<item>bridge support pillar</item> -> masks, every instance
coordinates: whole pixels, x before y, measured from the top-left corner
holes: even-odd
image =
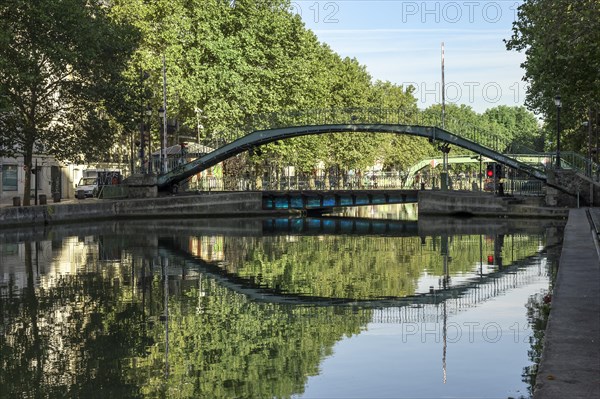
[[[450,148],[448,143],[444,143],[439,145],[438,149],[442,152],[443,158],[443,169],[440,175],[440,183],[442,191],[446,191],[449,189],[448,172],[448,153],[450,152]]]
[[[123,183],[128,186],[128,198],[156,198],[158,194],[157,181],[157,176],[155,175],[134,174],[126,179]]]
[[[446,191],[449,189],[448,178],[448,172],[445,171],[440,173],[440,179],[441,189],[442,191]]]

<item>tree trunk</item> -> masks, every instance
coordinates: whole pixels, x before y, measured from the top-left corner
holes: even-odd
[[[23,206],[29,206],[30,204],[31,181],[32,159],[32,150],[33,152],[32,146],[28,146],[25,150],[24,157],[24,169],[25,174],[24,185],[23,202]]]

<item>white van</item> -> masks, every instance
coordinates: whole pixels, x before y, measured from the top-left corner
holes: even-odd
[[[76,187],[76,192],[83,191],[86,197],[94,197],[98,195],[101,187],[105,185],[115,185],[120,184],[122,180],[122,176],[120,170],[106,170],[88,169],[83,171],[83,175]]]
[[[76,191],[84,191],[85,197],[92,197],[96,195],[98,190],[98,177],[85,177],[84,175],[76,186]]]

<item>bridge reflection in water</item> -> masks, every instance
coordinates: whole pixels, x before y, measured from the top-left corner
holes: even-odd
[[[345,338],[370,339],[363,332],[378,323],[398,330],[409,323],[436,323],[442,343],[433,346],[436,359],[421,369],[408,358],[417,351],[424,358],[431,347],[406,344],[399,356],[391,355],[392,347],[356,361],[371,364],[394,357],[394,372],[405,375],[405,382],[392,375],[383,382],[387,388],[410,389],[412,380],[419,381],[418,391],[446,380],[446,343],[452,316],[480,308],[523,287],[540,287],[547,281],[544,249],[561,226],[552,221],[532,222],[499,220],[421,219],[415,222],[337,218],[300,219],[204,219],[101,222],[79,226],[52,226],[16,231],[0,231],[0,297],[5,326],[0,344],[5,366],[0,374],[3,393],[27,392],[27,396],[84,386],[91,397],[99,389],[116,397],[134,397],[142,391],[158,397],[163,392],[178,392],[184,384],[192,397],[294,397],[308,391],[310,377],[321,374],[337,343],[356,344]],[[475,361],[465,378],[484,381],[491,373],[494,379],[511,365],[499,362],[482,371]],[[457,344],[452,351],[453,359],[462,364],[448,380],[460,386],[458,369],[468,367]],[[40,333],[34,338],[22,325],[34,325]],[[498,345],[488,349],[493,357],[504,350]],[[523,389],[519,377],[506,383]],[[104,379],[91,378],[104,372],[112,373]],[[379,386],[368,385],[377,396]],[[480,393],[490,390],[480,382]],[[444,363],[442,378],[438,358]],[[464,391],[449,396],[467,396]],[[387,371],[374,366],[377,374]]]
[[[297,293],[286,290],[282,290],[282,286],[271,286],[256,276],[249,276],[239,272],[241,267],[236,267],[236,272],[227,271],[228,262],[221,259],[216,261],[206,260],[191,254],[186,249],[169,240],[160,241],[160,252],[162,257],[170,259],[170,264],[186,270],[189,278],[190,270],[196,270],[204,277],[214,279],[232,290],[244,295],[257,302],[265,302],[320,306],[358,306],[366,308],[380,309],[377,317],[372,321],[398,323],[410,321],[435,322],[439,316],[438,305],[447,302],[449,313],[455,313],[491,299],[510,290],[538,282],[547,277],[547,272],[540,267],[541,258],[537,252],[540,241],[521,240],[517,239],[510,250],[517,254],[507,265],[503,265],[502,248],[492,245],[492,255],[487,255],[490,250],[489,243],[483,247],[484,238],[480,236],[468,237],[468,242],[472,245],[479,241],[481,257],[472,267],[467,267],[473,273],[452,271],[448,264],[451,259],[448,249],[448,235],[429,239],[429,244],[438,246],[443,262],[442,273],[420,280],[415,292],[409,295],[392,296],[388,295],[363,298],[316,295],[304,292]],[[327,242],[324,246],[316,245],[311,248],[316,252],[326,250]],[[417,246],[426,245],[426,239],[419,239]],[[407,233],[401,232],[399,236],[409,237]],[[498,236],[494,240],[503,240],[505,236]],[[488,264],[491,256],[496,264]]]
[[[200,274],[226,283],[228,287],[259,302],[295,303],[323,306],[358,305],[370,308],[401,308],[413,315],[420,314],[427,308],[427,321],[435,318],[435,306],[446,301],[451,309],[464,309],[494,297],[508,290],[535,282],[537,278],[547,278],[546,272],[539,269],[540,259],[539,253],[547,236],[545,228],[554,228],[552,221],[546,221],[547,225],[522,224],[521,234],[513,223],[498,221],[495,227],[490,227],[489,220],[459,222],[438,230],[436,236],[435,227],[423,227],[423,222],[356,219],[350,218],[280,218],[261,220],[261,238],[239,237],[231,241],[225,236],[219,246],[223,248],[251,247],[271,236],[257,253],[247,253],[236,261],[225,255],[213,260],[197,252],[187,241],[160,240],[161,252],[165,257],[174,257],[185,264],[187,270],[197,269]],[[360,293],[354,288],[355,296],[340,296],[340,292],[305,286],[311,283],[309,275],[317,280],[311,282],[318,285],[318,270],[300,268],[289,263],[285,272],[288,276],[272,274],[280,267],[277,258],[260,255],[281,247],[286,236],[285,255],[289,262],[300,264],[307,262],[331,263],[333,258],[347,256],[361,257],[360,252],[332,252],[333,248],[361,248],[372,256],[385,256],[400,250],[409,255],[408,264],[399,268],[383,265],[370,271],[375,274],[388,273],[388,278],[406,280],[403,286],[412,285],[412,289],[394,294],[393,290],[376,294]],[[434,261],[429,269],[423,269],[421,253],[425,247],[438,253],[439,259]],[[304,279],[303,288],[296,287],[286,279],[297,280],[300,276]],[[261,269],[254,268],[252,259],[257,255],[261,257]],[[416,268],[417,274],[409,277],[403,267]],[[366,279],[360,273],[369,272],[364,270],[356,275],[349,274],[348,278]],[[330,254],[318,260],[308,254]],[[375,240],[362,241],[364,236],[381,237]],[[385,283],[385,277],[381,277],[375,285]],[[392,237],[406,237],[401,242]],[[462,235],[453,238],[451,231]],[[271,280],[264,279],[266,274],[271,274]],[[217,233],[211,228],[211,235]],[[429,277],[423,278],[424,271]]]

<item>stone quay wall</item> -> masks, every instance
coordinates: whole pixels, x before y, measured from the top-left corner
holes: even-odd
[[[568,214],[568,208],[546,207],[543,203],[543,198],[535,197],[501,197],[488,193],[483,193],[448,191],[433,191],[428,190],[419,192],[418,201],[419,218],[421,215],[468,216],[536,218],[566,218]]]
[[[258,192],[241,192],[237,193],[220,193],[200,195],[171,196],[145,199],[113,200],[82,200],[78,202],[62,203],[24,207],[6,207],[0,208],[0,228],[5,227],[90,221],[106,219],[194,217],[255,216],[270,213],[262,210],[262,195]]]
[[[600,184],[585,176],[576,172],[571,169],[562,169],[558,170],[548,170],[548,185],[546,191],[546,204],[549,206],[554,206],[575,208],[579,206],[600,206]],[[561,187],[561,189],[554,188],[553,186]]]

